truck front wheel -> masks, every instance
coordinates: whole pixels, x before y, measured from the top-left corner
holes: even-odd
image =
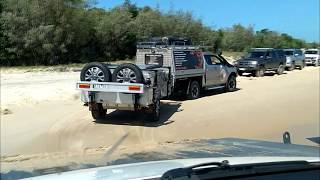
[[[253,73],[256,73],[254,74],[256,78],[257,77],[263,77],[265,73],[265,71],[264,67],[261,67]]]
[[[93,108],[92,106],[91,112],[93,119],[98,120],[100,120],[106,117],[106,110],[104,109],[103,108],[102,104],[98,103],[99,104],[95,104]]]
[[[226,87],[225,88],[226,92],[231,92],[236,90],[236,76],[232,75],[228,78],[227,84],[226,82]]]
[[[198,82],[199,81],[192,81],[188,89],[187,96],[188,99],[192,100],[196,99],[200,97],[200,86]]]

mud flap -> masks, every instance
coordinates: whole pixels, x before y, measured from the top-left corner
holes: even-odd
[[[95,101],[95,93],[93,92],[88,92],[89,100],[88,104],[89,108],[90,111],[98,109],[97,108],[97,103]]]

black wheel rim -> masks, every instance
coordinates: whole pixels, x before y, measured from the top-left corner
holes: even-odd
[[[197,86],[194,85],[191,90],[191,95],[193,98],[197,98],[199,94],[199,90]]]
[[[229,81],[228,86],[230,90],[231,88],[231,90],[235,88],[236,84],[234,77],[233,79],[232,77]]]

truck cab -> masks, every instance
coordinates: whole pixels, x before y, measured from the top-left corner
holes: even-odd
[[[205,61],[205,74],[204,85],[207,89],[219,87],[217,86],[223,86],[227,81],[229,76],[232,74],[236,73],[236,68],[228,63],[221,55],[214,54],[209,52],[207,52],[203,53],[203,54]]]
[[[181,93],[186,94],[189,99],[197,99],[200,95],[200,90],[203,89],[207,90],[212,89],[225,88],[228,92],[236,89],[236,68],[225,60],[221,54],[216,54],[205,51],[204,47],[187,44],[187,45],[182,42],[190,42],[187,40],[183,41],[179,39],[179,43],[167,44],[144,42],[137,45],[136,64],[157,65],[170,68],[172,80],[172,94]],[[229,85],[227,81],[231,81]]]

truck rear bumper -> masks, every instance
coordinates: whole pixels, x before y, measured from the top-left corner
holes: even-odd
[[[129,110],[134,110],[138,107],[146,107],[152,104],[153,92],[153,88],[144,86],[143,84],[119,83],[112,83],[106,82],[108,83],[88,82],[77,82],[77,89],[81,91],[81,100],[86,103],[101,103],[104,108],[112,109]]]
[[[81,81],[76,83],[76,89],[84,91],[97,92],[113,92],[139,94],[143,94],[144,92],[144,84],[134,83],[126,83],[106,82],[91,82]]]

